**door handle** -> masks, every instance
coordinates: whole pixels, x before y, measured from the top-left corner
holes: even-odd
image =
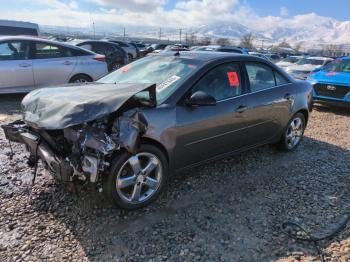
[[[70,61],[66,61],[62,64],[67,65],[71,65],[73,63]]]
[[[286,100],[290,100],[294,98],[293,97],[291,94],[287,93],[287,95],[286,93],[284,97]]]
[[[248,109],[249,108],[245,105],[239,105],[241,106],[237,107],[236,112],[241,113],[242,113]]]
[[[22,63],[18,65],[20,66],[18,67],[23,67],[24,68],[29,67],[32,65],[28,63]]]

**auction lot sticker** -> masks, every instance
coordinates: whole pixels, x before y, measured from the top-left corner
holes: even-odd
[[[227,76],[229,81],[230,86],[233,87],[238,87],[239,85],[239,81],[238,77],[237,72],[227,72]]]
[[[159,91],[163,90],[163,89],[168,87],[180,79],[180,77],[176,75],[171,76],[169,79],[168,79],[157,86],[157,91]]]

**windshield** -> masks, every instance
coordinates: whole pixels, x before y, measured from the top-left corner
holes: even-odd
[[[339,72],[350,73],[350,60],[335,60],[324,67],[324,71],[329,72]]]
[[[133,83],[131,84],[142,83],[156,84],[157,99],[157,103],[160,104],[166,100],[185,80],[188,77],[198,68],[198,62],[193,60],[172,56],[151,56],[136,61],[123,67],[100,79],[98,82],[105,83]]]
[[[308,58],[304,58],[300,60],[295,64],[302,65],[308,65],[306,64],[313,65],[323,65],[324,61],[325,60],[313,59]]]
[[[284,62],[295,63],[299,60],[301,59],[297,57],[288,57],[283,60],[282,61]]]

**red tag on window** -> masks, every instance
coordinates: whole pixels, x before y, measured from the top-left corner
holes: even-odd
[[[239,80],[237,72],[227,72],[227,76],[229,81],[229,83],[231,87],[238,87],[239,85]]]

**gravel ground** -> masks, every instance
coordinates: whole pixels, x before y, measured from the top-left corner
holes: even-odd
[[[350,197],[350,112],[319,108],[313,111],[303,144],[294,153],[281,153],[272,147],[267,146],[184,172],[172,178],[165,193],[149,208],[131,212],[124,212],[113,207],[105,201],[102,195],[89,188],[80,191],[79,196],[67,192],[40,168],[37,183],[31,188],[31,170],[26,167],[26,155],[21,145],[14,145],[15,156],[12,161],[8,159],[9,151],[4,135],[0,130],[0,261],[38,260],[55,261],[67,260],[74,261],[298,261],[318,261],[317,253],[311,244],[293,241],[281,232],[281,224],[286,221],[298,222],[317,234],[332,229],[349,209]],[[350,225],[344,231],[332,240],[322,243],[330,261],[350,261]],[[0,124],[18,118],[20,97],[0,97]]]

